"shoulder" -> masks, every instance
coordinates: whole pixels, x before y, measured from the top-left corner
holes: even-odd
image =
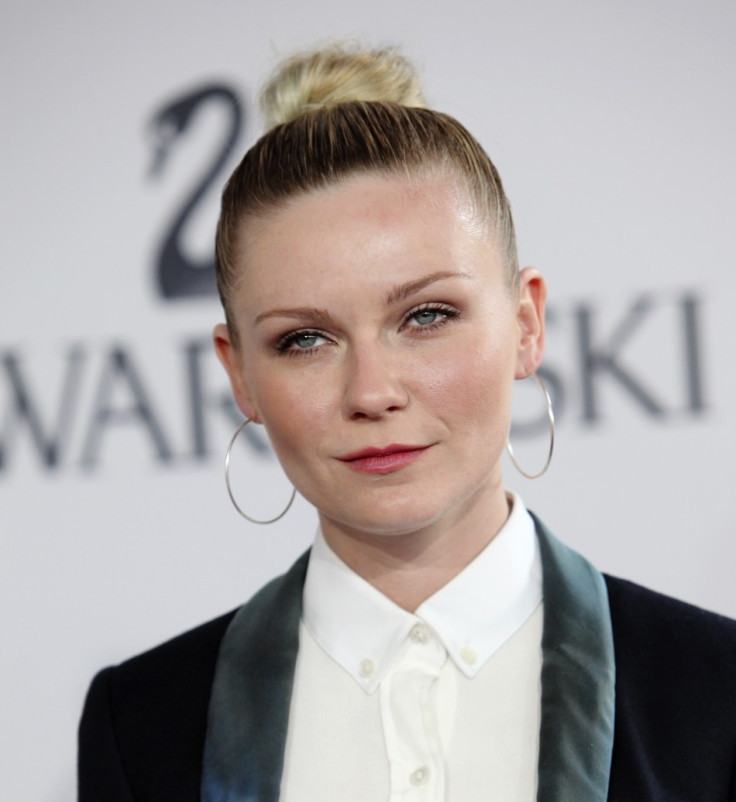
[[[736,744],[736,622],[621,579],[605,576],[610,606],[616,664],[616,720],[612,772],[611,799],[660,798],[731,800]]]
[[[230,622],[235,614],[235,610],[177,636],[158,646],[107,670],[112,702],[117,696],[126,698],[126,710],[120,712],[124,716],[142,716],[152,709],[146,703],[155,701],[157,709],[163,707],[167,701],[173,706],[186,699],[189,709],[200,694],[198,688],[208,689],[213,675],[220,644]]]
[[[170,640],[155,648],[99,673],[90,687],[79,728],[79,800],[138,798],[194,800],[198,797],[210,691],[220,644],[235,610]]]
[[[262,650],[281,610],[300,595],[308,556],[304,555],[288,573],[271,581],[241,607],[184,633],[148,651],[102,671],[95,678],[88,693],[79,729],[79,781],[81,801],[145,799],[186,801],[198,799],[210,697],[222,641],[236,614],[245,614],[250,641]]]
[[[736,668],[736,620],[720,615],[656,592],[629,581],[604,575],[608,592],[617,656],[627,655],[640,661],[654,659],[658,661],[687,660],[689,667],[698,662],[705,662],[712,671],[720,668]]]
[[[161,710],[177,710],[183,703],[189,712],[196,703],[207,702],[221,643],[230,624],[237,613],[246,613],[253,622],[251,633],[254,637],[272,628],[281,608],[291,602],[284,600],[289,596],[300,596],[309,553],[300,558],[288,572],[270,581],[241,607],[177,636],[158,646],[100,673],[109,684],[112,702],[118,697],[126,699],[126,710],[121,712],[122,718],[135,717],[139,722],[144,716],[160,715]]]
[[[606,576],[616,658],[617,692],[636,698],[646,694],[650,700],[677,698],[678,707],[683,710],[709,704],[733,710],[736,731],[736,621],[653,591],[631,582]]]

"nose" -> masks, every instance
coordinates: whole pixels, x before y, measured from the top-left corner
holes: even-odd
[[[344,407],[346,415],[351,419],[379,419],[386,414],[401,410],[407,406],[409,399],[407,389],[401,381],[399,367],[379,345],[374,343],[352,348],[346,363],[346,375],[344,397]]]

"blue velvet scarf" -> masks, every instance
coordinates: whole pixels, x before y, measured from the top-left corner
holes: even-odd
[[[615,664],[607,593],[602,575],[585,559],[562,544],[535,518],[543,569],[544,612],[541,716],[537,802],[599,801],[607,798],[614,730]],[[297,652],[302,593],[309,553],[304,554],[287,573],[268,584],[235,614],[221,645],[210,702],[203,768],[202,802],[277,802],[279,797]]]

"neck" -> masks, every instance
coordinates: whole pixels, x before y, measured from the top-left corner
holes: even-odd
[[[320,515],[324,538],[336,554],[355,572],[403,609],[413,612],[426,600],[458,574],[486,547],[503,526],[510,512],[510,503],[501,486],[497,490],[458,511],[453,515],[408,533],[396,534],[376,534],[347,527]]]

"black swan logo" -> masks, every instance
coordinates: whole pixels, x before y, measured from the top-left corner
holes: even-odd
[[[156,179],[162,174],[171,148],[177,139],[183,135],[192,120],[203,106],[210,103],[225,103],[230,115],[226,135],[202,175],[178,210],[160,245],[157,260],[157,275],[160,294],[167,299],[191,298],[216,295],[216,288],[213,258],[197,261],[187,258],[181,243],[182,235],[188,219],[227,162],[238,141],[243,127],[244,115],[240,99],[233,89],[223,84],[210,84],[187,93],[166,104],[156,111],[150,125],[155,141],[155,150],[150,175]]]

